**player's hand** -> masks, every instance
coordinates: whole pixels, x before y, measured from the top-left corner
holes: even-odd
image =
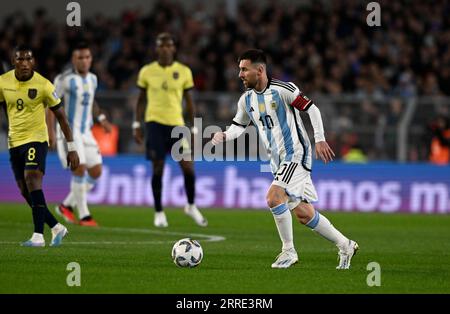
[[[67,164],[70,168],[72,172],[73,171],[78,168],[79,164],[79,159],[78,155],[76,151],[69,151],[67,155]]]
[[[316,142],[315,147],[316,159],[320,158],[323,162],[327,163],[333,160],[333,158],[335,155],[335,154],[326,141]]]
[[[225,141],[226,137],[226,136],[225,132],[218,132],[216,133],[215,133],[211,141],[213,145],[216,145]]]
[[[133,128],[133,136],[137,144],[142,144],[143,142],[143,137],[142,128],[140,127],[138,128]]]
[[[103,120],[101,123],[101,125],[106,133],[110,133],[112,131],[112,127],[111,123],[107,120]]]

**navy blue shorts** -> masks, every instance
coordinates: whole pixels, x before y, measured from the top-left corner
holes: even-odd
[[[16,180],[21,180],[24,178],[24,174],[25,170],[39,170],[43,173],[45,173],[46,159],[48,148],[48,142],[32,142],[9,149],[10,157],[10,161]]]
[[[164,160],[167,154],[170,153],[173,145],[181,140],[181,135],[177,138],[172,138],[171,136],[172,130],[177,126],[171,126],[165,125],[155,122],[146,122],[145,125],[145,133],[146,155],[147,160]],[[183,145],[180,146],[180,153],[184,154],[190,152],[189,144],[188,144],[187,140],[183,140]]]

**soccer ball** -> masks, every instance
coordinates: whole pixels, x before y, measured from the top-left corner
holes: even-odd
[[[203,251],[201,246],[199,242],[195,240],[189,238],[185,238],[180,240],[175,243],[172,249],[172,258],[175,264],[180,267],[190,267],[190,268],[198,266],[201,262],[203,257]]]

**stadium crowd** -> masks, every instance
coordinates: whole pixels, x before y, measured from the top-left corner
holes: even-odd
[[[71,46],[81,38],[86,39],[92,44],[95,59],[93,71],[99,76],[99,91],[136,92],[136,74],[142,65],[154,59],[154,36],[161,31],[171,31],[177,37],[178,59],[190,66],[193,71],[196,91],[203,92],[215,91],[238,93],[243,89],[237,77],[236,57],[247,47],[257,47],[266,51],[270,57],[270,73],[281,80],[294,81],[307,95],[324,94],[335,96],[351,93],[358,101],[356,111],[354,105],[342,107],[335,123],[350,128],[356,124],[383,126],[398,122],[399,116],[409,99],[418,96],[450,95],[450,3],[444,0],[428,1],[379,1],[382,8],[381,21],[382,27],[369,27],[366,23],[366,1],[315,1],[284,5],[277,2],[269,2],[265,5],[256,5],[256,1],[239,1],[235,14],[228,14],[224,4],[217,4],[213,12],[208,14],[200,1],[190,8],[166,0],[160,0],[151,9],[145,8],[128,9],[118,17],[108,17],[99,13],[92,18],[83,20],[83,29],[56,24],[47,15],[44,9],[36,10],[31,21],[19,12],[4,19],[0,29],[0,59],[8,60],[12,47],[19,42],[29,42],[35,48],[39,71],[52,80],[68,62]],[[213,119],[228,121],[234,113],[233,106],[217,106]],[[395,158],[395,153],[367,152],[374,158]],[[437,113],[448,117],[450,105],[446,104],[436,109]],[[200,102],[199,110],[208,111],[207,107]],[[381,102],[387,104],[385,109],[375,105]],[[425,153],[417,159],[426,158]]]

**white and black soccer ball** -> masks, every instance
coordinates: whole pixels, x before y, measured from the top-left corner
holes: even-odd
[[[189,238],[185,238],[180,240],[175,243],[172,249],[172,258],[175,264],[180,267],[190,267],[190,268],[198,266],[201,262],[203,257],[203,250],[199,242],[195,240]]]

